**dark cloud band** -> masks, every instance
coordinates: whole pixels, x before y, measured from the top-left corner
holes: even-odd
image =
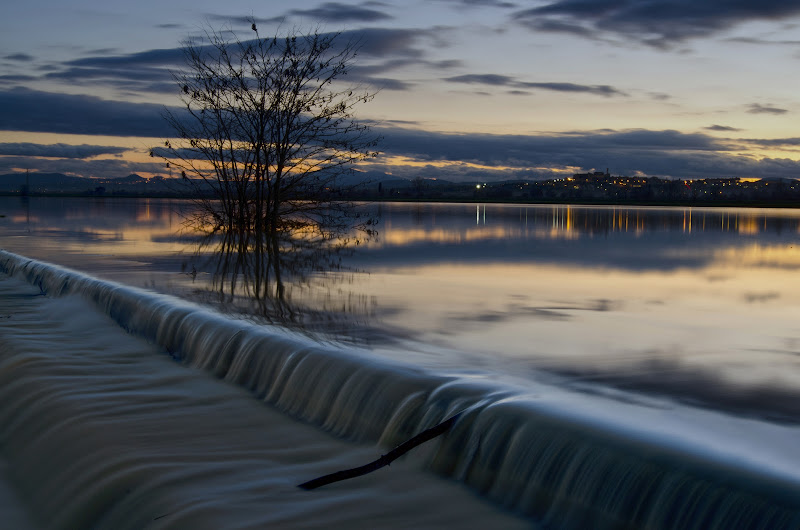
[[[660,176],[686,178],[746,177],[769,177],[796,178],[800,173],[800,161],[786,159],[766,158],[758,160],[734,153],[740,146],[733,142],[698,133],[687,134],[672,130],[656,131],[639,129],[631,130],[577,131],[572,133],[530,136],[514,135],[462,134],[444,134],[401,129],[388,129],[382,132],[385,139],[383,147],[386,154],[430,162],[438,177],[458,180],[463,167],[454,167],[461,161],[485,167],[484,173],[493,180],[515,178],[537,178],[540,172],[526,168],[581,168],[585,170],[610,167],[615,174]],[[792,139],[776,141],[776,145],[792,145]],[[455,166],[447,173],[446,165],[451,163]],[[541,176],[548,177],[546,170]]]
[[[370,7],[345,4],[337,2],[326,2],[318,7],[310,9],[292,9],[289,14],[297,16],[306,17],[329,22],[373,22],[391,19],[392,16],[384,12]]]
[[[61,143],[55,144],[39,144],[27,143],[0,143],[0,156],[37,157],[56,158],[79,159],[86,159],[103,155],[118,155],[128,150],[122,147],[89,145],[73,145]]]
[[[586,93],[604,96],[626,96],[627,94],[615,88],[608,85],[585,85],[566,82],[526,82],[517,80],[508,76],[493,74],[468,74],[446,78],[445,81],[456,83],[471,84],[479,84],[491,86],[498,86],[507,87],[519,91],[520,89],[537,90],[544,90],[562,92]]]
[[[5,109],[0,115],[0,130],[131,137],[168,137],[172,132],[162,118],[164,107],[160,105],[111,101],[92,96],[73,95],[45,92],[22,88],[0,91],[0,108]]]
[[[737,128],[729,126],[715,124],[707,127],[703,129],[718,132],[738,132],[742,130],[742,129]]]
[[[645,2],[637,0],[556,0],[545,5],[518,11],[514,15],[514,20],[535,31],[559,31],[596,39],[601,34],[610,34],[625,40],[635,40],[659,48],[668,48],[693,38],[703,37],[720,32],[749,21],[783,21],[800,16],[800,2],[793,0],[764,0],[756,2],[733,0],[653,0]]]
[[[758,103],[750,104],[747,112],[753,114],[765,114],[780,115],[788,113],[788,110],[772,106],[762,105]]]

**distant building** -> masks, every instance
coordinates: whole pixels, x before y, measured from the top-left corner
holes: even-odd
[[[604,178],[610,178],[610,173],[608,167],[605,173],[601,171],[597,171],[590,173],[573,174],[573,180],[583,181],[594,180]]]

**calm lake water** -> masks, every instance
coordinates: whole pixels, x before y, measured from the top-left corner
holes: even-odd
[[[335,271],[315,266],[287,281],[286,303],[309,329],[365,344],[381,355],[397,356],[440,369],[518,380],[555,375],[574,385],[600,384],[604,387],[648,392],[739,414],[800,422],[800,304],[800,211],[789,210],[383,203],[368,206],[379,218],[377,236],[354,247]],[[183,201],[136,199],[5,198],[0,198],[0,248],[63,265],[105,278],[218,305],[213,283],[214,257],[207,249],[198,252],[196,235],[182,229],[182,215],[192,207]]]

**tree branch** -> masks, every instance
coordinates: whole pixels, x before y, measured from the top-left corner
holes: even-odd
[[[413,448],[442,434],[449,430],[463,413],[463,410],[435,426],[424,431],[404,442],[388,453],[382,456],[378,459],[366,465],[346,470],[340,471],[311,480],[301,484],[297,487],[307,490],[311,490],[336,482],[364,475],[386,466]]]

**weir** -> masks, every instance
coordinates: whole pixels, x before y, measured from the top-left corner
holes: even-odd
[[[800,528],[800,478],[793,470],[783,473],[777,468],[761,468],[739,450],[704,446],[695,439],[668,435],[640,426],[622,428],[587,409],[573,413],[510,385],[440,373],[378,357],[353,348],[320,343],[282,329],[231,319],[179,299],[102,280],[0,250],[0,270],[13,277],[23,279],[49,297],[80,296],[128,333],[143,338],[188,366],[201,369],[248,392],[278,410],[344,438],[390,448],[459,411],[465,411],[448,433],[415,450],[409,458],[424,468],[463,483],[494,502],[552,528]],[[109,461],[104,472],[136,474],[137,464],[113,455],[98,454]],[[48,436],[64,436],[63,445],[84,443],[63,429],[41,427]],[[42,403],[33,396],[22,396],[15,401],[18,407],[30,402]],[[4,411],[2,418],[15,418],[26,411]],[[68,483],[68,470],[52,470]],[[31,439],[29,453],[38,445]],[[75,502],[90,502],[82,496]]]

